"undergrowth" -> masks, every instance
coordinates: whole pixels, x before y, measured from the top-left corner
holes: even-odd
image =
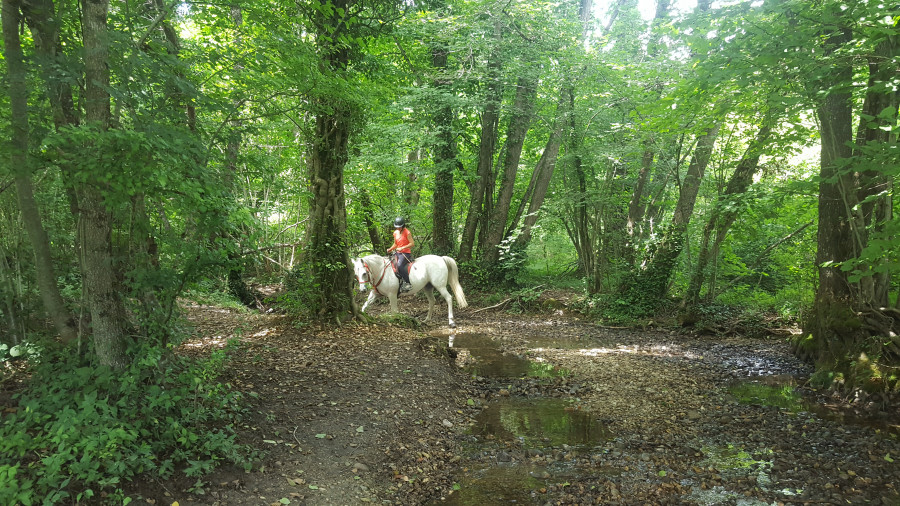
[[[144,473],[153,478],[167,479],[178,473],[190,477],[201,476],[226,461],[249,468],[255,455],[249,448],[236,443],[233,427],[242,417],[241,394],[216,380],[226,359],[226,351],[221,349],[202,361],[178,356],[168,350],[152,347],[141,347],[130,352],[131,365],[122,371],[88,364],[74,354],[43,357],[34,365],[27,389],[17,395],[18,405],[0,419],[0,504],[51,504],[83,502],[103,494],[106,502],[128,504],[131,500],[123,493],[123,484]]]

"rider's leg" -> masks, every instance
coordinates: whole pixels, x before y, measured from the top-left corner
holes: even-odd
[[[405,282],[409,283],[409,275],[408,271],[409,259],[407,254],[399,253],[397,259],[397,267],[401,277]]]
[[[409,254],[401,253],[397,257],[397,267],[401,278],[405,284],[403,287],[404,291],[410,289],[409,272]]]

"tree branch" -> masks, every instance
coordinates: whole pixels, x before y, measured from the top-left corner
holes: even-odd
[[[143,46],[147,39],[150,35],[159,25],[172,10],[177,5],[178,1],[174,1],[168,6],[160,10],[160,11],[151,23],[146,32],[139,40],[135,46],[139,48]]]
[[[760,255],[754,263],[747,270],[751,271],[759,265],[773,249],[795,236],[814,223],[812,220],[794,231],[767,247]],[[716,294],[717,295],[722,293],[741,279],[747,276],[749,274],[743,274],[733,279]]]

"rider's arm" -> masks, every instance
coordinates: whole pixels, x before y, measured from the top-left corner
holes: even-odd
[[[398,244],[397,239],[397,235],[395,232],[393,235],[394,240],[393,244],[389,249],[388,247],[387,252],[390,252],[397,248]]]

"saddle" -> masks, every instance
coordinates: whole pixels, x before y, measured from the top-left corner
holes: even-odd
[[[403,281],[399,270],[397,266],[397,255],[390,255],[390,261],[391,267],[394,273],[398,280]],[[411,269],[415,260],[410,253],[409,256],[410,261],[407,265],[407,276]]]

